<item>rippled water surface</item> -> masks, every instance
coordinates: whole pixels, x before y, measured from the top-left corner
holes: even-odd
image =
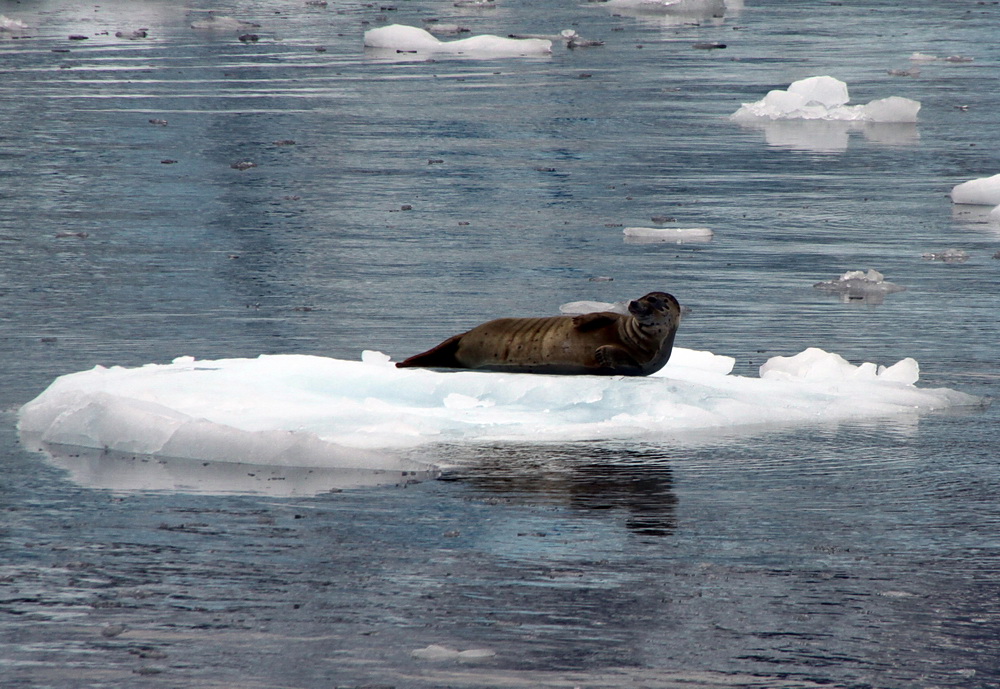
[[[0,686],[7,687],[702,686],[999,687],[1000,511],[996,406],[967,413],[682,438],[664,445],[501,446],[437,448],[429,459],[456,466],[439,479],[343,491],[325,473],[160,462],[181,490],[111,490],[147,470],[132,459],[65,457],[56,466],[18,444],[15,411],[59,375],[95,366],[294,352],[357,358],[363,348],[405,357],[490,316],[554,313],[567,300],[621,300],[664,288],[691,308],[676,343],[735,357],[744,376],[769,357],[818,346],[857,362],[919,359],[922,384],[995,396],[999,228],[979,221],[984,209],[952,207],[946,193],[958,182],[999,173],[998,5],[978,2],[747,2],[719,17],[616,13],[599,3],[498,1],[493,9],[461,9],[448,2],[173,2],[0,2],[0,13],[29,27],[0,35],[0,360],[3,364],[0,499]],[[897,94],[923,103],[917,125],[744,127],[725,119],[741,105],[800,78],[824,74],[847,81],[854,104]],[[419,25],[431,17],[482,33],[556,33],[569,27],[604,46],[569,50],[558,42],[549,58],[481,60],[366,55],[362,31],[391,22]],[[877,303],[844,303],[811,285],[869,267],[908,289]],[[626,244],[621,230],[663,216],[716,232],[710,244]],[[193,30],[209,7],[260,26],[239,31]],[[412,657],[430,644],[492,651],[470,662]],[[915,76],[892,76],[914,51],[974,61],[926,63]],[[968,251],[968,261],[948,264],[920,256],[952,247]],[[146,38],[115,37],[143,27]]]

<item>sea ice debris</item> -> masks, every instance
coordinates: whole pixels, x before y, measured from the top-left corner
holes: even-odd
[[[890,123],[915,123],[921,104],[917,101],[896,96],[872,101],[865,105],[847,105],[849,97],[847,84],[830,76],[816,76],[794,82],[785,90],[772,90],[761,100],[751,103],[744,103],[730,118],[736,121],[776,120],[831,120]]]
[[[989,177],[974,179],[954,186],[951,192],[952,203],[960,204],[981,205],[1000,205],[1000,173]]]
[[[861,299],[874,295],[881,296],[886,294],[904,291],[906,287],[885,281],[883,274],[876,270],[870,269],[866,271],[856,270],[847,271],[839,277],[830,281],[815,283],[813,287],[824,291],[842,294],[847,297]]]
[[[0,14],[0,33],[20,34],[29,28],[25,22],[15,18],[10,18],[4,15]]]
[[[713,231],[709,228],[704,227],[676,228],[625,227],[623,231],[626,241],[641,243],[668,242],[676,243],[695,242],[707,242],[713,239]]]
[[[968,260],[969,256],[967,252],[961,249],[952,248],[941,252],[931,252],[922,254],[922,258],[929,260],[933,260],[951,263],[956,262],[964,262]]]
[[[364,34],[364,46],[371,48],[404,52],[445,54],[478,57],[509,57],[546,55],[551,53],[552,41],[540,39],[515,39],[486,34],[452,41],[441,41],[427,31],[416,27],[395,24],[370,30]]]
[[[411,651],[411,656],[415,658],[434,662],[455,661],[462,663],[473,663],[491,659],[496,656],[496,652],[489,649],[469,649],[462,651],[438,644],[432,644],[427,647]]]

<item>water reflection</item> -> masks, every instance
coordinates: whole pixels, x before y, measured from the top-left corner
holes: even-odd
[[[743,0],[679,0],[675,2],[663,0],[609,0],[604,3],[607,9],[617,15],[629,17],[650,24],[657,24],[666,28],[685,25],[723,24],[728,13],[733,14],[743,8]]]
[[[818,153],[842,153],[848,149],[851,131],[862,133],[866,140],[874,144],[891,147],[913,146],[919,143],[920,136],[915,123],[866,123],[847,121],[825,120],[773,120],[775,121],[739,122],[740,126],[762,132],[768,145],[775,148]]]
[[[39,447],[51,463],[67,471],[71,480],[84,487],[110,490],[118,492],[155,491],[207,494],[252,494],[276,497],[308,497],[347,489],[404,485],[436,477],[437,471],[398,471],[345,468],[270,466],[233,462],[215,462],[96,450],[86,448],[45,443]]]
[[[442,479],[465,483],[479,492],[527,503],[560,504],[575,510],[623,511],[626,515],[625,524],[630,531],[646,535],[662,536],[672,533],[676,527],[675,513],[677,498],[673,490],[673,476],[666,451],[653,448],[634,449],[617,447],[602,447],[582,444],[562,447],[530,446],[498,446],[478,449],[469,457],[462,458],[460,466],[447,473]]]

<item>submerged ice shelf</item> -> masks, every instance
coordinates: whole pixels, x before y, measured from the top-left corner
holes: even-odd
[[[19,430],[26,445],[38,448],[67,446],[162,457],[286,467],[305,466],[399,472],[434,469],[430,463],[413,460],[413,448],[437,444],[474,445],[489,442],[554,442],[669,439],[687,431],[745,427],[763,424],[826,423],[976,404],[979,398],[948,389],[916,388],[918,364],[910,358],[887,368],[868,363],[855,367],[837,355],[811,348],[793,357],[774,357],[761,367],[760,378],[733,376],[734,358],[677,347],[665,369],[648,378],[619,378],[396,369],[385,354],[365,352],[361,362],[302,355],[270,355],[252,359],[197,361],[186,356],[166,365],[151,364],[138,368],[104,367],[62,376],[19,411]]]

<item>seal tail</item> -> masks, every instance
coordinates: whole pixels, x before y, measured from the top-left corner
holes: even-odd
[[[436,367],[447,368],[465,368],[457,361],[456,354],[459,343],[463,335],[459,334],[450,338],[433,348],[424,352],[410,357],[396,364],[397,368],[416,367],[432,368]]]

